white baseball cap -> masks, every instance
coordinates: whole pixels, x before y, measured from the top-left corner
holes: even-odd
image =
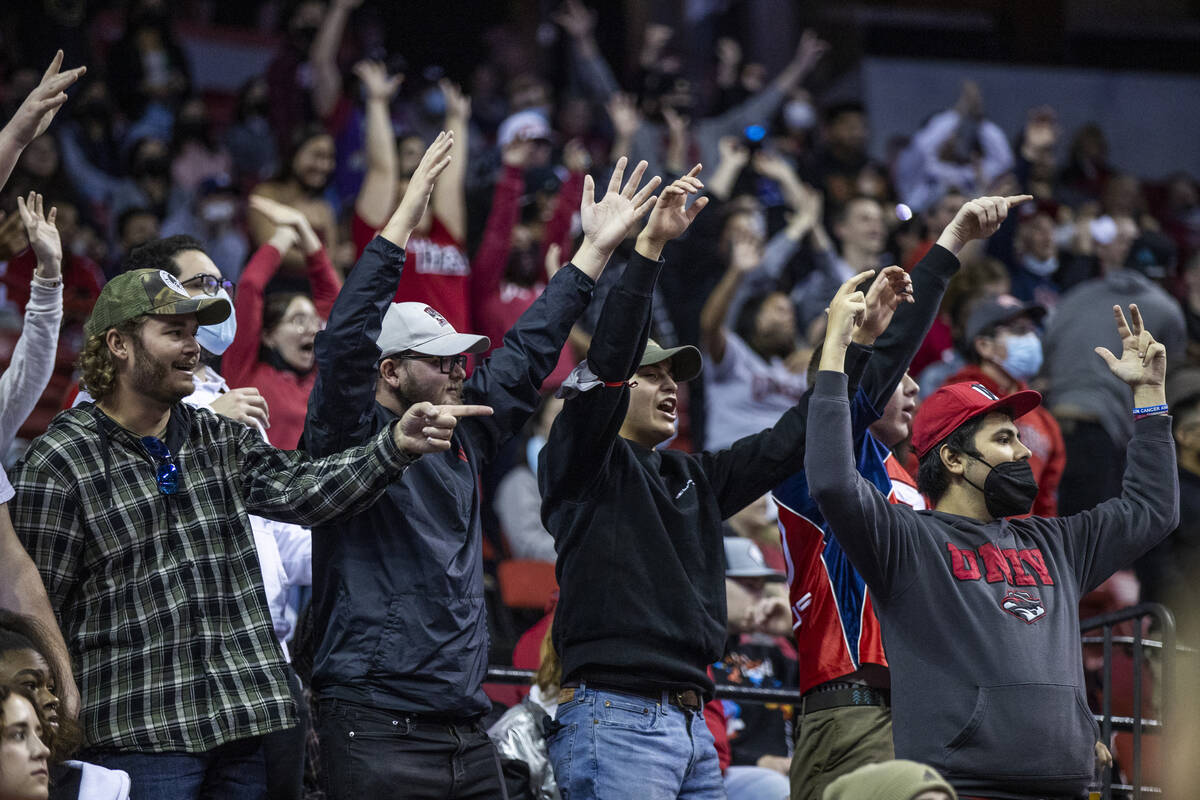
[[[529,140],[549,140],[552,132],[545,116],[537,111],[527,109],[515,113],[506,118],[499,127],[497,135],[497,140],[500,147],[505,147],[516,139]]]
[[[384,316],[381,333],[376,342],[381,351],[381,359],[406,351],[414,351],[423,355],[436,356],[451,356],[466,353],[474,354],[486,351],[490,346],[489,338],[483,335],[460,333],[438,312],[428,305],[418,302],[391,303]]]
[[[771,580],[782,580],[787,577],[783,573],[768,566],[760,548],[751,540],[736,536],[725,536],[724,541],[726,566],[725,577],[759,577]]]

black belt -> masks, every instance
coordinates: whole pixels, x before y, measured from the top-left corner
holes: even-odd
[[[702,710],[704,702],[700,693],[692,689],[667,689],[667,703],[676,707],[695,712]],[[587,687],[602,691],[614,692],[642,698],[657,703],[662,701],[662,692],[654,692],[610,684],[589,682],[585,680]],[[562,690],[578,688],[580,681],[569,681],[563,685]],[[560,691],[560,703],[564,702]]]
[[[817,687],[804,695],[801,702],[801,714],[838,707],[861,706],[873,706],[890,707],[890,691],[876,689],[863,685],[844,685],[835,687],[825,688]]]

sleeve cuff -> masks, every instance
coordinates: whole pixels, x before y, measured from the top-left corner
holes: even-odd
[[[396,420],[381,431],[377,438],[376,445],[376,450],[385,466],[390,470],[398,474],[403,472],[406,468],[419,459],[420,455],[410,455],[401,450],[396,443],[393,434],[394,429],[400,422]]]
[[[40,312],[58,310],[62,308],[63,286],[61,278],[52,280],[40,278],[35,274],[30,285],[30,298],[26,309]]]
[[[625,290],[644,297],[651,297],[665,261],[661,256],[657,261],[653,261],[635,252],[631,256],[622,277],[621,283]]]
[[[406,250],[398,245],[385,238],[381,235],[376,235],[368,244],[367,249],[373,249],[382,257],[398,265],[402,265],[406,255]]]
[[[1134,420],[1135,431],[1141,436],[1148,438],[1161,439],[1175,444],[1172,432],[1172,418],[1169,414],[1158,414],[1144,417]]]
[[[569,280],[576,284],[576,288],[582,292],[590,294],[595,289],[596,282],[589,276],[584,273],[572,263],[568,262],[555,274],[550,283]],[[559,277],[565,273],[566,277]]]
[[[814,398],[822,398],[837,399],[847,403],[849,402],[847,395],[848,383],[847,373],[827,370],[820,370],[817,375],[814,385]]]

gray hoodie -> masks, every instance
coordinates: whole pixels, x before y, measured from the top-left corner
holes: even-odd
[[[881,625],[891,670],[895,756],[932,765],[960,791],[992,797],[1084,794],[1092,777],[1098,731],[1085,698],[1077,611],[1079,598],[1165,537],[1178,523],[1178,486],[1169,416],[1148,417],[1135,424],[1121,496],[1070,517],[984,521],[892,504],[855,471],[845,374],[820,372],[810,404],[806,464],[811,492],[849,558],[866,581]]]

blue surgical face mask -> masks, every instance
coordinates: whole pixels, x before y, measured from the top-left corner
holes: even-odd
[[[1037,333],[1031,331],[1021,335],[1010,335],[1005,339],[1006,356],[1001,366],[1009,375],[1022,381],[1027,381],[1038,373],[1043,361],[1043,354],[1042,345]]]
[[[230,314],[223,322],[212,325],[199,326],[196,335],[196,340],[201,347],[215,355],[220,355],[224,353],[234,340],[237,328],[236,319],[232,301],[225,289],[221,287],[215,296],[224,300],[230,305]]]
[[[1057,256],[1052,256],[1046,259],[1038,259],[1028,253],[1022,257],[1022,265],[1030,272],[1040,277],[1047,277],[1055,273],[1058,269],[1059,265]]]
[[[546,439],[538,435],[533,435],[527,440],[526,454],[527,462],[532,472],[537,473],[538,467],[538,458],[540,451],[546,443]]]

